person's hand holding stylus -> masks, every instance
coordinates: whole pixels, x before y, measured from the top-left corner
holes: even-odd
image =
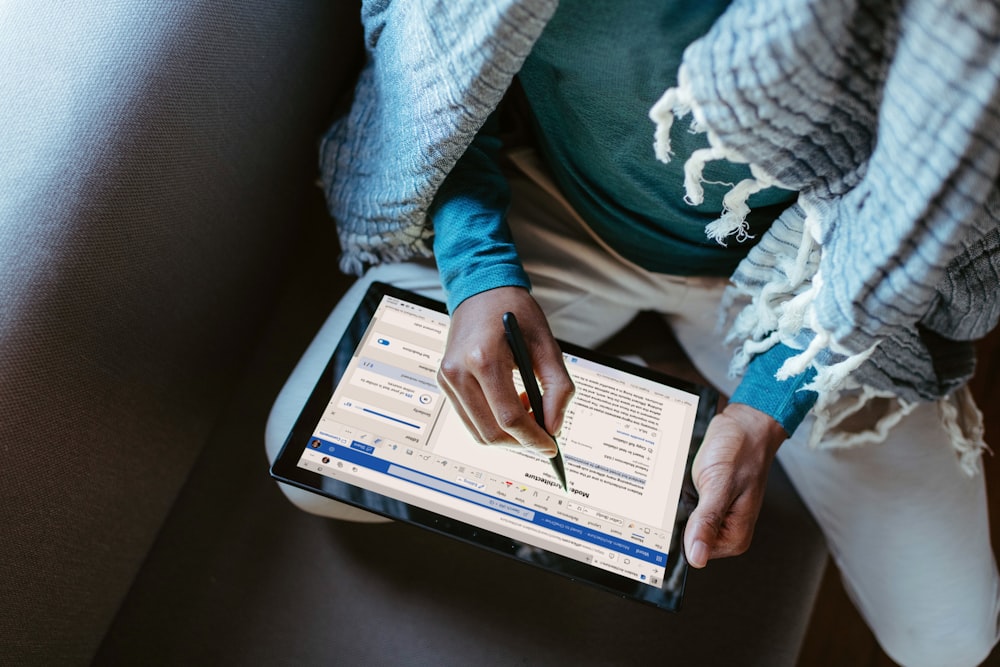
[[[514,313],[505,312],[502,320],[508,345],[511,349],[522,380],[531,411],[539,427],[545,428],[544,409],[541,393],[537,384],[531,359],[525,340]],[[558,480],[564,491],[568,491],[568,486],[563,457],[556,438],[552,436],[553,441],[556,445],[556,452],[550,459],[554,471]]]
[[[453,311],[446,350],[438,375],[438,382],[472,435],[478,442],[491,445],[528,447],[546,457],[556,456],[557,448],[551,434],[558,435],[568,405],[575,389],[566,370],[561,351],[552,334],[542,311],[526,289],[518,287],[502,287],[477,294],[463,302]],[[514,313],[522,332],[530,362],[541,389],[544,428],[538,422],[515,387],[513,374],[517,366],[503,327],[503,314]]]

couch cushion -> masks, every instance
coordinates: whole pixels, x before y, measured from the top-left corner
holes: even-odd
[[[0,6],[0,248],[0,508],[0,650],[5,664],[78,664],[91,658],[208,436],[255,339],[271,296],[271,275],[283,268],[303,195],[312,185],[317,141],[339,88],[353,67],[355,2],[171,1],[44,2],[13,0]],[[337,40],[337,25],[348,28]]]

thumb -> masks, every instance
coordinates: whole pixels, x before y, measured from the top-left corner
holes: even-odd
[[[733,500],[732,458],[740,440],[740,434],[733,421],[724,414],[716,416],[710,423],[703,444],[696,455],[692,470],[692,480],[698,492],[698,502],[688,521],[685,531],[685,552],[689,564],[696,568],[703,568],[711,557],[720,538],[724,522]]]
[[[685,532],[685,551],[688,563],[695,568],[704,568],[710,558],[719,536],[726,509],[723,494],[708,494],[703,490],[696,508],[690,517]]]

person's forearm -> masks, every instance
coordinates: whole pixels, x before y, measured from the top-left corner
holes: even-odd
[[[522,267],[506,222],[506,214],[510,201],[509,187],[497,161],[501,143],[495,134],[496,118],[491,118],[450,173],[436,195],[429,214],[434,224],[434,252],[447,297],[449,311],[453,312],[466,298],[490,289],[506,286],[530,287],[528,278]]]

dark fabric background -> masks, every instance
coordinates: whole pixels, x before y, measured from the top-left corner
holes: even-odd
[[[337,31],[338,23],[357,21],[353,2],[121,1],[44,3],[14,0],[0,10],[0,349],[0,663],[11,665],[86,664],[94,653],[232,391],[273,301],[314,175],[316,146],[334,100],[356,63],[352,29]]]

